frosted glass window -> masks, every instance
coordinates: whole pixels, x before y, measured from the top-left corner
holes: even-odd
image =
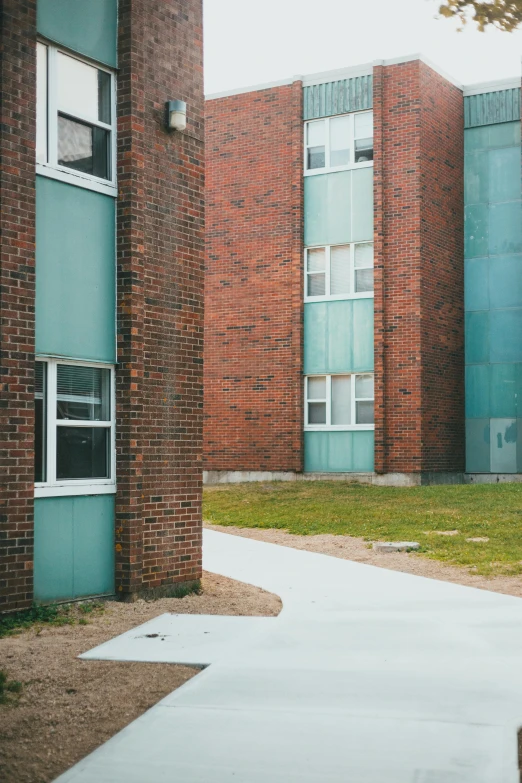
[[[57,52],[57,100],[58,110],[66,114],[85,119],[107,123],[111,122],[110,74],[62,53]]]
[[[350,259],[350,245],[336,246],[331,248],[330,259],[330,295],[340,295],[350,293],[351,289],[350,278],[351,278]]]
[[[308,272],[321,272],[325,270],[325,248],[315,248],[307,250],[307,260]]]
[[[374,405],[373,401],[356,401],[356,424],[374,424]]]
[[[358,113],[354,115],[355,130],[354,134],[356,139],[367,137],[373,137],[373,112],[365,112],[363,113]]]
[[[331,425],[347,425],[351,423],[351,376],[332,376],[331,383]]]
[[[308,378],[308,399],[315,400],[326,400],[326,376],[320,376],[318,377],[312,377]]]
[[[37,43],[37,103],[36,126],[36,161],[40,163],[47,163],[47,130],[48,116],[47,112],[48,104],[47,85],[48,81],[47,46],[41,43]]]
[[[308,123],[307,128],[307,169],[325,168],[325,124],[324,120]]]
[[[307,297],[324,296],[326,293],[326,252],[325,248],[315,248],[307,250]]]
[[[373,269],[365,269],[361,270],[355,270],[355,289],[356,293],[370,292],[374,290],[374,276]]]
[[[355,394],[357,398],[373,399],[374,395],[374,378],[373,374],[365,374],[363,375],[357,375],[355,383]]]
[[[350,118],[347,114],[340,117],[332,118],[329,123],[330,131],[330,166],[333,167],[350,164]]]
[[[354,263],[356,268],[373,267],[374,254],[373,243],[360,243],[355,245],[354,258]]]
[[[355,289],[356,293],[371,292],[374,288],[373,261],[374,261],[373,252],[373,243],[361,243],[355,245],[354,254],[355,278]]]
[[[312,425],[322,425],[326,424],[326,403],[308,403],[308,423]]]

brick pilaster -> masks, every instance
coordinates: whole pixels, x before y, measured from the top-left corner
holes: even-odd
[[[34,466],[34,327],[35,291],[35,150],[36,128],[36,0],[0,0],[0,83],[1,97],[0,150],[0,445],[3,477],[0,481],[0,611],[24,608],[31,604],[33,592]]]

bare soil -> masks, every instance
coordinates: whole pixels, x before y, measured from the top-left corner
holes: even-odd
[[[202,582],[202,594],[131,603],[105,602],[105,610],[83,615],[77,608],[71,613],[88,624],[34,627],[21,633],[0,639],[0,670],[5,670],[10,680],[22,681],[23,687],[20,697],[13,695],[6,704],[0,704],[0,782],[5,783],[47,783],[92,751],[168,694],[198,673],[197,669],[183,665],[92,661],[78,660],[77,655],[165,612],[195,614],[274,616],[282,610],[280,598],[258,588],[205,572]]]
[[[298,549],[320,553],[340,558],[435,579],[515,596],[522,597],[522,578],[518,576],[499,576],[487,577],[475,574],[469,569],[453,566],[418,555],[413,552],[381,553],[368,547],[368,543],[361,538],[328,534],[299,536],[279,529],[245,528],[213,525],[205,522],[205,527],[209,529]]]

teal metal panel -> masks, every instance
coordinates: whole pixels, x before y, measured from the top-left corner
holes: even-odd
[[[111,197],[43,177],[37,177],[36,200],[36,353],[111,362],[115,361],[116,344],[115,321],[115,201]]]
[[[482,257],[488,255],[489,223],[488,204],[478,204],[465,207],[464,227],[465,233],[464,237],[465,251],[465,258]]]
[[[114,593],[114,495],[109,495],[39,498],[35,500],[34,592],[36,601],[45,602],[73,599],[93,595]]]
[[[469,312],[465,314],[465,355],[467,364],[483,364],[490,362],[490,353],[489,348],[490,332],[489,311],[480,311],[478,312]]]
[[[512,256],[506,256],[494,257],[489,260],[489,293],[490,305],[492,309],[497,309],[514,307],[519,306],[522,302],[522,255],[516,255]]]
[[[489,150],[482,150],[477,152],[469,153],[466,157],[466,176],[464,181],[465,193],[465,203],[468,205],[486,203],[489,201]]]
[[[513,89],[502,90],[464,97],[464,128],[470,128],[520,120],[521,115],[520,106],[520,88],[511,88]]]
[[[495,363],[512,362],[522,362],[522,308],[502,310],[491,310],[489,314],[489,323],[490,335],[489,339],[490,347],[490,361]]]
[[[72,518],[73,498],[40,498],[34,500],[34,592],[35,600],[43,602],[47,601],[64,600],[74,597],[73,562],[73,529]]]
[[[337,244],[354,241],[373,240],[373,168],[305,177],[304,185],[304,241],[306,246],[326,244]],[[352,190],[356,197],[352,198]]]
[[[373,370],[374,362],[373,336],[374,332],[373,311],[373,299],[362,299],[358,300],[342,300],[329,302],[305,303],[304,308],[304,374],[337,373]]]
[[[470,259],[465,261],[464,270],[464,280],[465,284],[464,289],[465,307],[466,311],[484,310],[488,310],[490,305],[489,300],[489,271],[490,263],[488,258],[483,258],[479,259]]]
[[[519,145],[489,150],[487,154],[488,162],[488,176],[481,176],[481,181],[486,182],[482,189],[490,202],[495,202],[515,200],[520,200],[521,190],[521,153]]]
[[[374,431],[366,431],[351,432],[343,431],[332,431],[330,432],[305,432],[305,472],[374,472]]]
[[[466,469],[468,472],[487,473],[491,471],[490,462],[490,423],[488,418],[482,419],[468,419],[466,422]]]
[[[490,437],[491,457],[490,468],[492,472],[505,473],[515,473],[517,468],[517,423],[516,419],[506,418],[499,419],[493,418],[490,422]]]
[[[486,414],[496,418],[516,417],[518,410],[518,399],[520,399],[520,371],[522,364],[493,364],[489,366],[490,374],[490,401],[489,409]]]
[[[303,87],[303,116],[304,120],[312,119],[368,109],[373,107],[373,76],[370,74],[311,86]]]
[[[37,0],[37,29],[39,34],[53,41],[100,62],[113,67],[117,67],[117,0],[47,0]]]
[[[367,167],[369,168],[357,169],[352,172],[352,192],[353,196],[352,205],[351,241],[363,241],[368,240],[373,241],[373,220],[374,216],[373,199],[373,167]]]
[[[372,371],[374,367],[374,301],[372,297],[371,299],[358,299],[353,301],[353,330],[352,367],[353,371]]]
[[[522,253],[522,203],[521,200],[504,203],[492,203],[489,207],[489,255],[494,255],[518,253]],[[520,176],[520,167],[518,167],[519,178]]]
[[[329,174],[306,177],[304,181],[304,242],[306,246],[347,242],[351,241],[351,171]]]
[[[468,365],[465,369],[465,396],[466,418],[485,418],[489,416],[490,406],[490,364],[477,364],[475,365]]]
[[[342,373],[353,369],[353,347],[356,342],[353,321],[353,302],[350,300],[342,301],[327,302],[326,312],[327,316],[327,324],[326,353],[324,357],[326,372],[331,373]]]
[[[466,130],[464,136],[464,148],[466,154],[474,151],[511,146],[520,146],[520,121],[515,121],[506,123],[472,128]]]

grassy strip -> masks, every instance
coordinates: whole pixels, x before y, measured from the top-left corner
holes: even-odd
[[[93,612],[99,612],[104,610],[104,603],[97,601],[91,601],[86,603],[73,605],[35,605],[29,609],[0,616],[0,638],[36,626],[46,625],[57,626],[80,624],[88,624],[87,616]]]
[[[339,482],[303,482],[230,485],[206,488],[204,495],[204,519],[220,525],[283,529],[298,535],[334,534],[361,537],[369,542],[377,540],[410,540],[420,542],[422,555],[456,565],[465,566],[482,575],[517,575],[522,573],[522,484],[432,486],[408,488],[380,487]],[[489,540],[466,541],[471,538]]]

